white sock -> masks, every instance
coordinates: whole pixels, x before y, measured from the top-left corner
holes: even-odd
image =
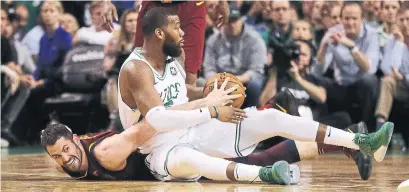
[[[261,181],[260,178],[259,176],[258,178],[259,172],[259,171],[261,167],[257,166],[249,165],[238,163],[237,165],[236,163],[235,174],[235,178],[239,181]]]
[[[354,143],[354,141],[355,133],[345,132],[347,131],[342,130],[329,126],[327,126],[327,128],[324,140],[323,142],[326,144],[341,146],[353,149],[359,150],[359,146]]]

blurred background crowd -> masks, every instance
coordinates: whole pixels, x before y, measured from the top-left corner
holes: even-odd
[[[263,105],[280,90],[289,89],[300,105],[298,109],[301,116],[341,128],[360,121],[366,122],[371,133],[387,120],[395,122],[396,131],[392,143],[397,150],[405,151],[409,136],[409,2],[389,0],[356,2],[332,1],[230,1],[230,15],[228,24],[219,29],[214,26],[211,19],[207,19],[206,39],[202,66],[197,84],[202,87],[206,79],[219,72],[228,72],[237,76],[247,88],[244,107]],[[78,134],[108,130],[122,130],[117,108],[117,79],[120,67],[133,49],[140,1],[113,1],[120,16],[113,33],[100,31],[92,18],[101,14],[102,10],[91,1],[1,1],[1,8],[1,141],[2,147],[38,144],[40,131],[49,123],[60,122],[68,125]],[[279,138],[261,144],[267,146],[277,143]]]

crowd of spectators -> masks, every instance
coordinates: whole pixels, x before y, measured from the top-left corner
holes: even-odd
[[[334,126],[343,128],[353,123],[364,121],[372,133],[388,120],[396,121],[397,131],[403,134],[403,141],[409,138],[408,124],[409,103],[409,2],[395,0],[354,2],[348,1],[280,1],[230,1],[230,16],[228,24],[219,29],[212,25],[211,19],[207,20],[206,40],[202,67],[197,84],[202,86],[206,79],[217,73],[228,72],[237,76],[246,87],[247,97],[243,107],[263,105],[279,91],[287,89],[292,93],[300,105],[298,110],[301,116]],[[103,129],[118,129],[117,78],[122,63],[133,49],[133,45],[140,1],[114,1],[121,17],[113,33],[99,30],[93,18],[101,14],[101,10],[93,1],[23,1],[2,1],[1,18],[1,41],[2,107],[1,122],[2,144],[7,142],[13,145],[25,144],[29,139],[35,142],[40,130],[50,121],[48,111],[43,110],[45,99],[65,93],[63,82],[59,77],[64,71],[62,66],[67,63],[68,53],[85,46],[101,46],[104,54],[97,64],[102,70],[106,79],[106,85],[98,91],[102,94],[100,103],[105,106],[109,114],[110,123]],[[15,119],[35,119],[29,128],[19,126]],[[23,137],[21,133],[29,132],[32,137]],[[95,59],[98,54],[84,54]],[[406,147],[402,143],[401,150]]]

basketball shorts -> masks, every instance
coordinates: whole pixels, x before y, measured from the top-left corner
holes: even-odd
[[[185,32],[184,39],[185,63],[185,70],[191,73],[195,73],[199,70],[202,63],[204,50],[204,43],[206,24],[206,6],[204,1],[197,1],[177,2],[169,3],[169,4],[151,1],[142,1],[141,8],[137,20],[137,31],[136,31],[134,47],[141,47],[143,44],[142,23],[142,19],[145,14],[151,9],[155,7],[168,7],[176,10],[181,22],[181,29]]]
[[[170,152],[177,147],[189,147],[210,156],[222,158],[230,158],[246,156],[254,151],[259,141],[264,140],[257,137],[256,133],[257,129],[252,129],[251,122],[246,120],[238,124],[226,123],[213,119],[209,121],[190,128],[188,133],[183,136],[179,140],[166,143],[154,149],[147,157],[145,162],[151,172],[158,180],[165,181],[171,180],[174,181],[197,181],[201,176],[189,178],[175,178],[168,172],[167,163]],[[246,108],[247,115],[252,116],[253,111],[254,112],[258,110],[255,108]]]

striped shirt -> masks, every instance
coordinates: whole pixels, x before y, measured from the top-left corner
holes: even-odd
[[[252,79],[257,78],[261,78],[264,72],[264,66],[267,62],[267,50],[266,45],[260,35],[253,29],[244,23],[243,32],[238,38],[231,38],[226,36],[223,30],[215,33],[207,40],[204,60],[203,64],[205,77],[208,78],[217,73],[226,72],[236,75],[241,75],[249,70]]]
[[[392,72],[392,66],[396,67],[399,71],[405,78],[406,84],[409,88],[409,49],[407,45],[406,45],[402,42],[396,40],[394,36],[386,43],[385,48],[385,55],[380,67],[380,68],[385,75],[391,74]]]
[[[363,77],[368,74],[372,74],[376,73],[379,63],[379,55],[380,51],[379,40],[378,35],[375,29],[366,25],[362,23],[360,32],[358,38],[354,41],[360,52],[361,52],[369,58],[369,72],[365,72],[360,68],[358,63],[353,57],[349,49],[345,46],[341,44],[331,44],[327,47],[325,57],[325,63],[320,65],[315,65],[313,71],[316,75],[320,75],[324,74],[329,67],[333,67],[335,81],[340,85],[349,85],[355,83]],[[338,25],[329,29],[323,39],[329,38],[329,34],[335,31],[343,31],[344,29],[343,25]]]

